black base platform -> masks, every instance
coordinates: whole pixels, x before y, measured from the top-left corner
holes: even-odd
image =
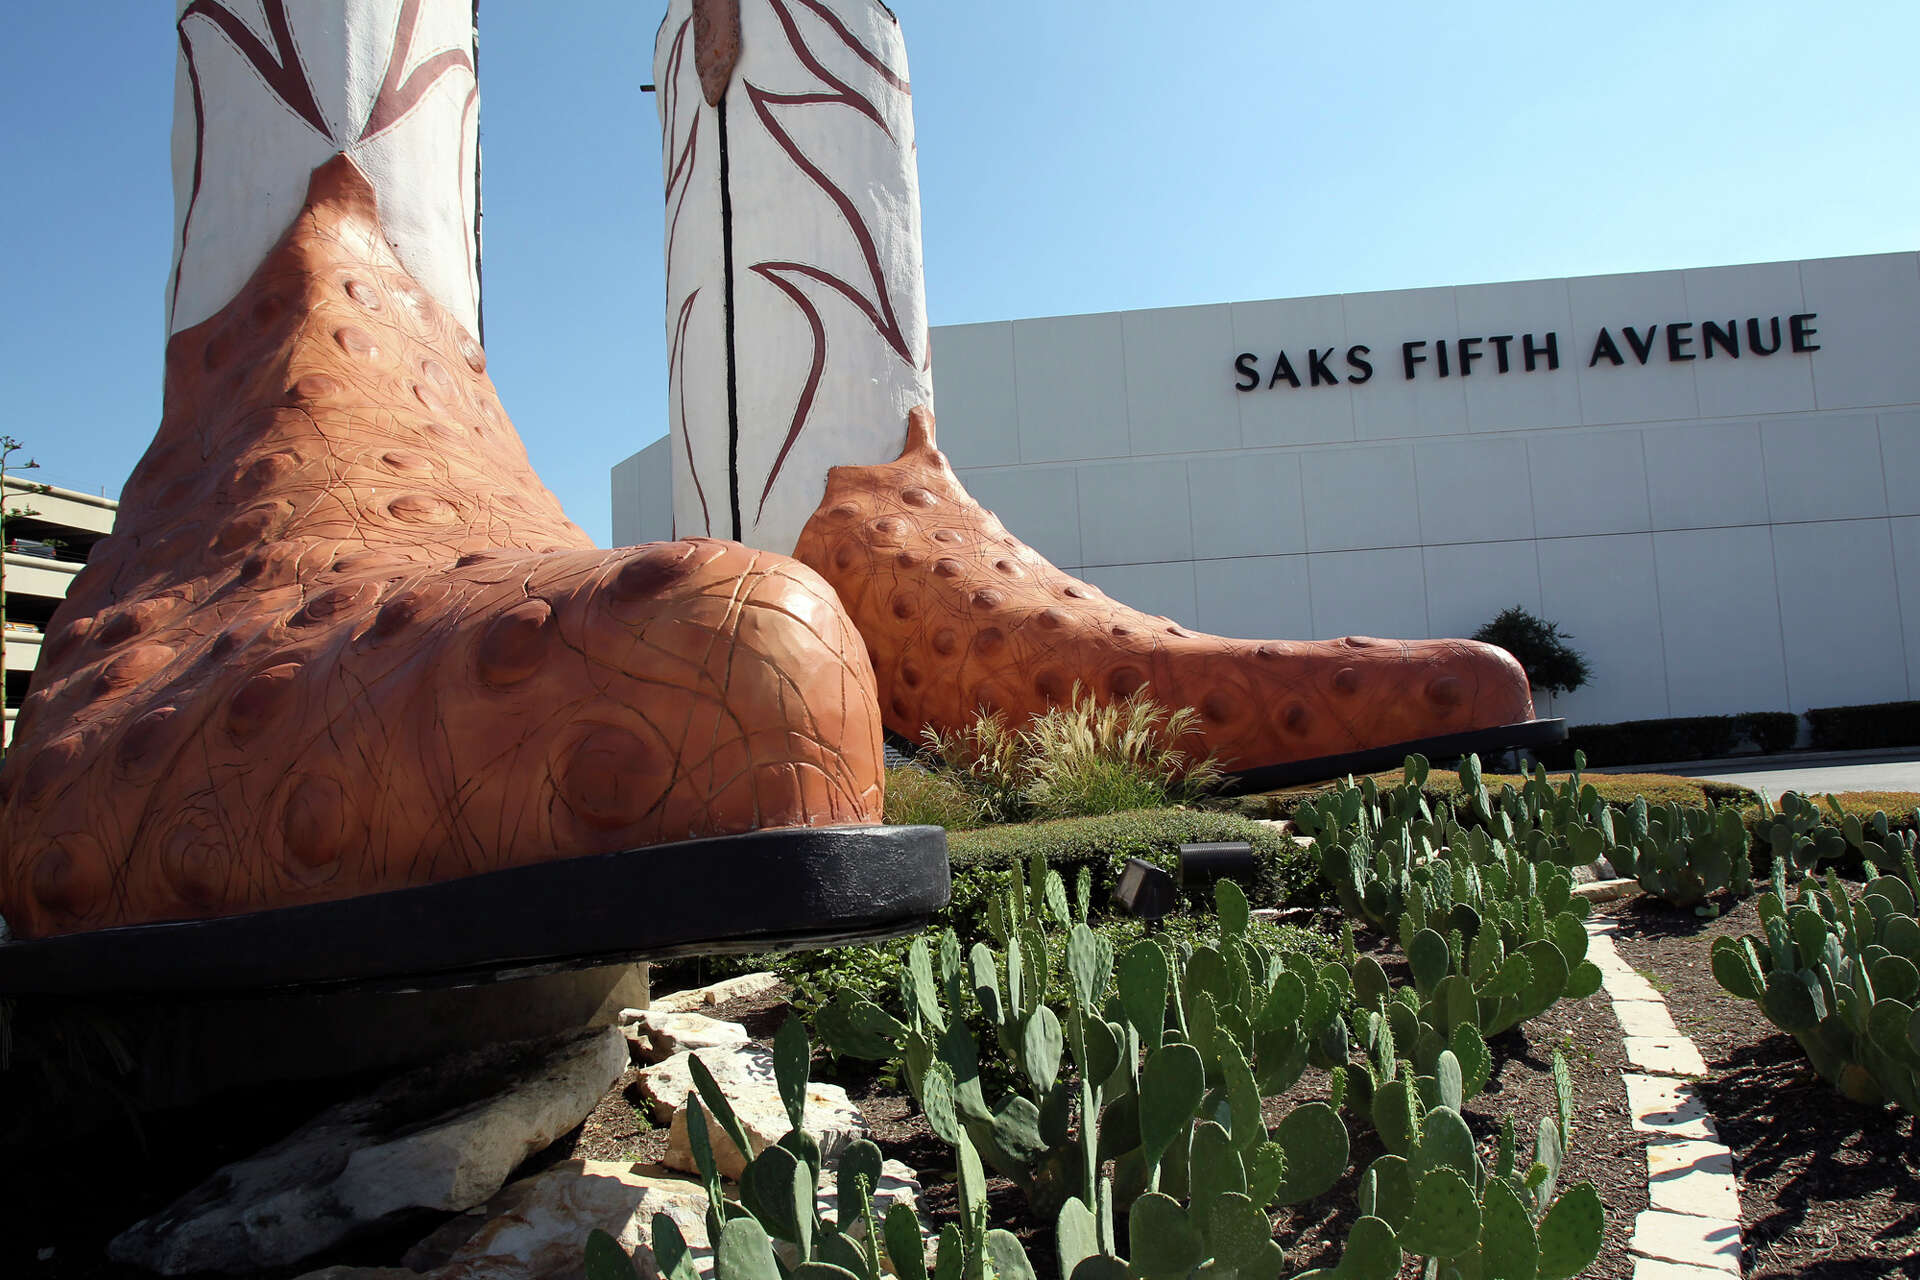
[[[402,991],[478,985],[592,966],[686,955],[778,951],[898,935],[921,926],[950,899],[945,831],[937,826],[871,826],[780,829],[690,841],[509,869],[421,887],[216,919],[132,926],[0,944],[0,996],[211,995],[338,989]]]
[[[1563,718],[1536,720],[1404,742],[1356,752],[1278,764],[1229,774],[1218,793],[1231,796],[1271,791],[1291,786],[1400,767],[1408,755],[1419,754],[1433,761],[1446,761],[1477,752],[1491,752],[1563,742],[1567,733]]]

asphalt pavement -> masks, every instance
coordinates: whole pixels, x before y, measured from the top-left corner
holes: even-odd
[[[1920,791],[1920,750],[1907,750],[1866,755],[1851,759],[1826,759],[1818,762],[1794,760],[1791,756],[1737,762],[1731,761],[1707,762],[1697,766],[1680,765],[1667,767],[1664,772],[1733,783],[1762,791],[1774,798],[1789,790],[1805,794],[1854,791]]]

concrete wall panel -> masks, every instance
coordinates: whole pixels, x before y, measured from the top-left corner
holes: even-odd
[[[1878,414],[1881,453],[1889,515],[1920,515],[1920,412],[1909,411]]]
[[[1234,389],[1232,358],[1235,351],[1231,307],[1220,305],[1125,313],[1122,318],[1131,452],[1136,455],[1239,449],[1238,403],[1243,394]]]
[[[1485,438],[1421,441],[1415,447],[1415,474],[1417,479],[1421,541],[1427,543],[1486,542],[1533,537],[1534,525],[1527,445],[1523,437],[1505,435]]]
[[[1584,421],[1593,425],[1696,418],[1699,414],[1692,362],[1669,362],[1665,330],[1669,322],[1690,320],[1683,275],[1679,270],[1572,279],[1568,281],[1574,321],[1571,348],[1563,347],[1562,363],[1577,369]],[[1625,363],[1616,366],[1606,357],[1592,364],[1598,334],[1604,326]],[[1643,364],[1624,331],[1628,327],[1653,340]]]
[[[1920,517],[1904,517],[1889,520],[1893,546],[1910,697],[1920,697]]]
[[[1910,696],[1889,522],[1871,519],[1774,526],[1772,533],[1787,670],[1789,705],[1792,710],[1903,699]]]
[[[1306,551],[1305,522],[1299,454],[1293,452],[1259,451],[1190,459],[1186,464],[1194,555],[1201,560],[1242,556],[1268,556]]]
[[[1077,469],[1081,562],[1086,565],[1125,564],[1165,561],[1192,561],[1194,553],[1187,483],[1187,463],[1182,460],[1141,460],[1083,466]]]
[[[1016,398],[1019,406],[1021,462],[1035,462],[1126,457],[1129,452],[1122,322],[1119,314],[1104,314],[1013,321]]]
[[[1911,357],[1914,335],[1920,332],[1920,264],[1912,252],[1806,261],[1799,264],[1806,310],[1816,314],[1817,334],[1810,340],[1820,347],[1810,357],[1818,407],[1825,409],[1902,404],[1920,401],[1920,362]]]
[[[1660,624],[1667,666],[1670,714],[1680,716],[1716,714],[1735,709],[1758,711],[1790,709],[1771,540],[1765,526],[1655,534],[1654,545],[1660,588]]]
[[[1579,425],[1583,421],[1577,377],[1571,362],[1572,316],[1566,280],[1546,280],[1502,284],[1465,286],[1454,289],[1458,312],[1458,334],[1463,337],[1511,336],[1506,348],[1510,372],[1503,375],[1497,371],[1498,348],[1489,342],[1480,345],[1481,360],[1470,365],[1472,372],[1462,381],[1470,428],[1475,432],[1537,429]],[[1523,337],[1531,333],[1541,343],[1549,332],[1556,333],[1560,368],[1551,372],[1538,356],[1534,372],[1526,372]]]
[[[1256,355],[1257,385],[1249,391],[1236,391],[1242,443],[1248,448],[1348,441],[1354,438],[1353,392],[1346,381],[1337,386],[1311,386],[1305,353],[1309,347],[1322,352],[1329,346],[1337,346],[1342,357],[1340,369],[1347,370],[1344,355],[1349,345],[1341,297],[1331,296],[1231,304],[1234,343],[1231,356],[1248,353]],[[1272,386],[1279,353],[1286,352],[1296,377],[1306,384],[1297,390],[1284,380]],[[1243,379],[1229,367],[1222,376],[1232,386]]]
[[[1420,538],[1413,449],[1410,445],[1330,449],[1302,455],[1302,482],[1308,549],[1322,551],[1418,545]]]
[[[1195,564],[1189,561],[1087,567],[1082,576],[1115,599],[1147,613],[1166,617],[1184,627],[1199,628],[1195,591]]]
[[[1433,342],[1460,337],[1461,332],[1453,288],[1430,289],[1345,295],[1346,327],[1352,341],[1369,344],[1375,372],[1370,381],[1354,390],[1355,438],[1380,439],[1465,433],[1468,428],[1465,380],[1456,377],[1440,378]],[[1410,340],[1429,344],[1415,353],[1426,355],[1426,363],[1415,364],[1416,378],[1406,379],[1402,345]]]
[[[1691,346],[1696,358],[1692,365],[1702,417],[1718,417],[1811,410],[1815,405],[1811,361],[1788,351],[1769,356],[1756,356],[1749,348],[1745,328],[1748,318],[1760,318],[1764,337],[1771,332],[1771,317],[1780,316],[1784,327],[1789,316],[1804,309],[1798,263],[1785,262],[1690,270],[1684,273],[1688,320],[1696,321],[1695,336],[1702,321],[1739,324],[1738,357],[1729,357],[1721,346],[1709,348],[1701,338]]]
[[[1642,433],[1653,528],[1662,529],[1698,528],[1768,523],[1768,496],[1759,425],[1746,422],[1647,431]]]
[[[944,327],[935,333],[934,354],[936,438],[956,468],[1018,464],[1021,460],[1014,369],[1013,325],[1010,321]]]
[[[978,503],[995,513],[1013,534],[1059,566],[1081,565],[1083,561],[1075,468],[1067,467],[1025,467],[963,472],[961,481]]]
[[[1641,432],[1579,432],[1538,433],[1527,437],[1536,528],[1540,537],[1606,534],[1643,531],[1650,527],[1647,481]]]
[[[1826,415],[1816,418],[1797,418],[1766,421],[1762,428],[1771,519],[1780,522],[1857,518],[1886,515],[1886,486],[1881,480],[1882,462],[1879,431],[1874,417],[1862,415]]]
[[[1197,610],[1196,627],[1215,634],[1253,639],[1290,639],[1307,637],[1313,631],[1307,563],[1305,555],[1279,555],[1196,561],[1194,567]]]
[[[1424,569],[1419,548],[1407,548],[1314,554],[1308,556],[1309,584],[1313,608],[1313,638],[1326,639],[1359,634],[1383,638],[1416,638],[1428,635]]]
[[[1542,608],[1537,545],[1531,540],[1453,545],[1428,545],[1422,549],[1429,634],[1435,637],[1467,637],[1507,608],[1517,605],[1538,615]]]
[[[1665,717],[1669,712],[1667,665],[1661,642],[1661,612],[1651,535],[1636,535],[1550,539],[1538,542],[1543,616],[1557,623],[1589,662],[1592,672],[1587,687],[1557,699],[1553,710],[1574,724]]]

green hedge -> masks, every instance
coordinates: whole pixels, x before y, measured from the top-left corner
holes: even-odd
[[[1618,809],[1630,806],[1637,797],[1645,797],[1650,805],[1679,804],[1702,806],[1717,804],[1749,804],[1758,799],[1753,791],[1738,784],[1660,774],[1621,774],[1585,773],[1582,778]],[[1240,798],[1240,811],[1251,816],[1287,818],[1304,802],[1342,785],[1331,783],[1311,788]],[[1453,805],[1457,820],[1471,823],[1456,774],[1437,770],[1430,774],[1422,792],[1430,807]],[[1504,783],[1520,788],[1527,780],[1519,775],[1486,773],[1483,782],[1495,794]],[[1371,775],[1382,790],[1399,785],[1403,775],[1397,770]],[[1558,773],[1551,778],[1557,784],[1567,775]]]
[[[1109,895],[1127,858],[1139,857],[1177,874],[1178,848],[1182,843],[1245,840],[1253,846],[1259,866],[1251,884],[1242,884],[1253,907],[1324,904],[1333,901],[1308,850],[1274,828],[1236,814],[1182,809],[1148,809],[1123,813],[948,832],[953,895],[949,906],[935,917],[934,929],[951,926],[965,944],[990,939],[985,917],[990,899],[1005,885],[1005,874],[1017,861],[1025,870],[1037,850],[1062,876],[1071,892],[1082,866],[1092,874],[1091,914],[1095,927],[1123,946],[1141,935],[1141,922],[1110,913]],[[858,989],[894,1008],[898,972],[910,939],[778,955],[694,957],[654,965],[655,986],[663,992],[762,968],[771,968],[798,987],[797,1001],[812,1008],[840,987]],[[1168,920],[1161,931],[1176,938],[1211,927],[1212,889],[1210,883],[1185,893],[1193,914]],[[1328,944],[1310,931],[1262,924],[1263,936],[1273,944],[1317,953]]]
[[[1816,749],[1836,750],[1865,749],[1920,744],[1920,700],[1851,706],[1810,709],[1806,714],[1811,727],[1811,744]]]
[[[1766,753],[1790,748],[1798,733],[1798,720],[1792,713],[1765,712],[1740,715],[1656,719],[1571,727],[1565,742],[1535,749],[1533,755],[1550,768],[1569,768],[1576,750],[1584,751],[1590,765],[1607,767],[1648,762],[1673,762],[1717,758],[1732,754],[1748,741]]]
[[[1182,843],[1245,840],[1253,846],[1259,867],[1252,883],[1243,886],[1254,907],[1323,902],[1326,895],[1309,852],[1275,829],[1237,814],[1183,809],[1152,809],[1039,823],[1002,825],[949,834],[949,851],[954,877],[953,926],[965,937],[993,877],[984,873],[1003,872],[1017,860],[1024,866],[1038,850],[1072,887],[1083,865],[1092,871],[1094,915],[1101,914],[1126,859],[1136,856],[1177,874],[1178,848]],[[1197,895],[1210,903],[1210,886]]]

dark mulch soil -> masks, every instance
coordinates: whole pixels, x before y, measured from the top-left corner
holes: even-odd
[[[1818,1277],[1824,1280],[1920,1275],[1920,1129],[1913,1118],[1890,1108],[1870,1108],[1851,1102],[1816,1075],[1792,1038],[1774,1028],[1752,1004],[1725,993],[1710,974],[1709,951],[1713,937],[1760,932],[1753,902],[1725,903],[1720,918],[1705,921],[1645,897],[1602,908],[1620,923],[1617,946],[1622,956],[1662,991],[1680,1030],[1694,1040],[1710,1069],[1699,1090],[1734,1158],[1742,1201],[1745,1274],[1755,1277]]]
[[[275,1141],[323,1106],[354,1093],[365,1081],[315,1089],[273,1091],[145,1120],[147,1146],[115,1141],[110,1159],[97,1141],[24,1160],[12,1152],[0,1206],[0,1275],[46,1276],[58,1280],[128,1280],[146,1274],[104,1261],[104,1242],[133,1220],[158,1209],[225,1163]],[[1607,1245],[1591,1276],[1626,1280],[1625,1241],[1634,1217],[1646,1204],[1642,1143],[1626,1126],[1619,1032],[1603,997],[1560,1007],[1495,1041],[1495,1079],[1466,1112],[1489,1160],[1501,1117],[1513,1115],[1523,1159],[1539,1119],[1555,1112],[1550,1064],[1556,1048],[1567,1055],[1580,1114],[1563,1182],[1593,1181],[1608,1207]],[[903,1089],[871,1063],[832,1059],[818,1051],[813,1078],[847,1087],[885,1153],[919,1171],[925,1190],[923,1205],[937,1226],[958,1214],[952,1152],[933,1135]],[[631,1070],[582,1123],[517,1172],[519,1177],[569,1158],[643,1162],[658,1160],[666,1146],[666,1128],[654,1126]],[[1352,1169],[1332,1191],[1308,1203],[1278,1210],[1274,1222],[1291,1270],[1333,1263],[1353,1219],[1358,1174],[1381,1150],[1371,1128],[1350,1118]],[[1014,1183],[990,1177],[989,1196],[995,1221],[1022,1238],[1042,1280],[1059,1280],[1051,1222],[1034,1218]],[[425,1215],[386,1234],[265,1277],[283,1280],[329,1263],[390,1266],[412,1243],[438,1226],[443,1216]],[[768,1044],[788,1014],[789,988],[783,987],[707,1011],[744,1024],[755,1040]],[[1295,1104],[1327,1098],[1327,1075],[1312,1068],[1293,1090],[1267,1102],[1267,1121],[1274,1125]],[[1392,970],[1398,953],[1381,942],[1374,952]],[[111,1160],[110,1194],[103,1193],[102,1160]],[[55,1250],[48,1260],[35,1257],[46,1246]]]
[[[1492,1040],[1493,1075],[1485,1091],[1467,1103],[1464,1114],[1481,1145],[1482,1158],[1490,1168],[1501,1123],[1512,1117],[1518,1162],[1529,1162],[1539,1119],[1558,1115],[1551,1066],[1556,1050],[1567,1059],[1576,1106],[1574,1141],[1561,1170],[1561,1186],[1592,1181],[1606,1209],[1605,1236],[1599,1260],[1583,1275],[1606,1280],[1627,1280],[1633,1270],[1626,1251],[1635,1216],[1647,1207],[1644,1137],[1631,1130],[1620,1073],[1627,1068],[1620,1031],[1603,994],[1578,1003],[1560,1002],[1544,1014]],[[1383,1150],[1371,1127],[1347,1116],[1353,1151],[1348,1175],[1328,1193],[1306,1204],[1282,1209],[1275,1220],[1291,1267],[1331,1266],[1357,1212],[1355,1198],[1360,1174]],[[1311,1069],[1291,1091],[1266,1103],[1266,1119],[1271,1126],[1295,1104],[1327,1098],[1327,1076]],[[1362,933],[1355,941],[1398,981],[1408,979],[1397,946]]]

